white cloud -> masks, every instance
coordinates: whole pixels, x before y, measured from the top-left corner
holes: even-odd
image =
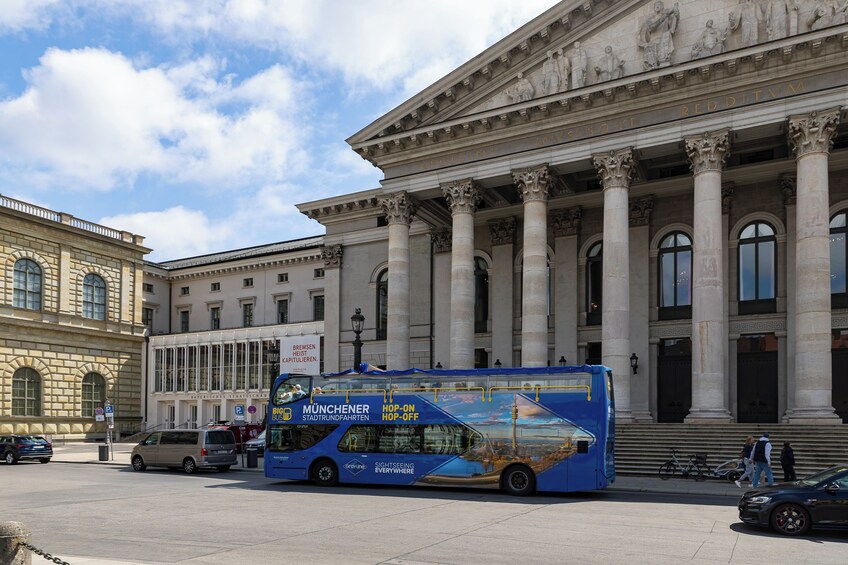
[[[32,184],[45,181],[68,188],[92,188],[104,190],[131,184],[141,173],[165,179],[167,183],[203,183],[223,189],[282,178],[305,159],[299,143],[308,130],[298,123],[293,102],[301,87],[284,67],[273,66],[234,86],[230,77],[217,78],[224,64],[206,57],[172,68],[137,68],[125,56],[102,49],[48,50],[41,58],[38,66],[26,72],[27,88],[19,97],[0,102],[0,159],[6,178],[17,173],[22,181]]]
[[[7,33],[16,33],[27,29],[44,30],[49,26],[56,11],[63,9],[58,0],[4,0],[0,9],[0,35]]]

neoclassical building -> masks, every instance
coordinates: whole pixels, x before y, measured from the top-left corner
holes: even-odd
[[[143,403],[141,369],[145,327],[142,321],[142,257],[151,250],[142,245],[145,238],[0,195],[0,379],[0,434],[19,433],[45,434],[79,439],[105,436],[106,423],[95,421],[95,410],[108,400],[113,405],[116,433],[131,433],[140,427]]]
[[[617,413],[624,421],[841,423],[848,420],[848,287],[846,281],[848,194],[848,29],[845,6],[829,1],[741,1],[565,0],[350,137],[350,147],[385,173],[380,188],[301,204],[298,209],[326,227],[324,245],[342,259],[326,271],[325,368],[348,368],[352,358],[350,316],[358,306],[366,316],[364,360],[396,369],[411,367],[533,366],[601,361],[615,372]]]

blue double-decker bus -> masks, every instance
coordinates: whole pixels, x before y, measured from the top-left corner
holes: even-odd
[[[615,480],[614,454],[615,414],[612,373],[604,366],[452,370],[425,370],[348,372],[318,376],[280,375],[271,390],[264,462],[265,477],[277,479],[309,480],[328,487],[337,483],[452,486],[500,488],[513,495],[528,495],[537,491],[562,492],[603,489]]]

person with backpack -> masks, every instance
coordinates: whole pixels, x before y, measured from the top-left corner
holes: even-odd
[[[755,468],[751,486],[757,488],[762,473],[766,473],[767,484],[770,486],[774,484],[773,475],[770,463],[770,457],[772,445],[769,440],[769,433],[764,432],[761,437],[756,443],[753,450],[753,459]]]
[[[745,468],[744,473],[736,480],[734,482],[737,487],[741,488],[741,482],[747,478],[750,482],[752,478],[754,467],[752,456],[755,442],[753,436],[748,436],[748,437],[740,452],[740,458],[741,458]]]
[[[795,461],[794,452],[789,442],[784,442],[784,445],[780,455],[780,460],[784,475],[784,482],[793,482],[797,480],[797,477],[795,471]]]

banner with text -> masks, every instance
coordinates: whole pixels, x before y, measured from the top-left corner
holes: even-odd
[[[280,373],[295,373],[313,375],[318,375],[320,371],[320,335],[315,335],[306,336],[286,337],[280,339]]]

